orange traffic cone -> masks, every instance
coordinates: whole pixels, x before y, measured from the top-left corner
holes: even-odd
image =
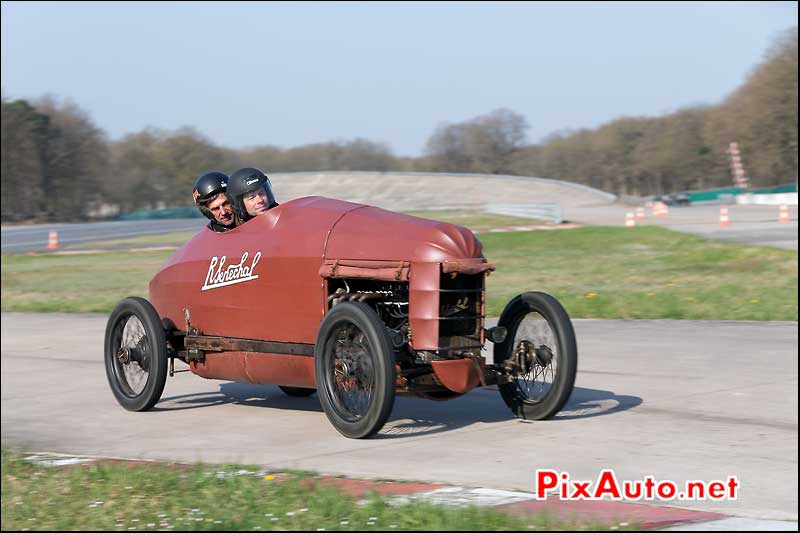
[[[48,245],[48,249],[57,249],[58,247],[58,243],[57,232],[55,231],[50,231],[49,234]]]
[[[668,206],[663,202],[659,201],[654,203],[653,210],[653,216],[657,217],[668,216],[669,212]]]
[[[636,219],[640,220],[644,220],[646,218],[645,215],[645,209],[642,207],[640,207],[636,209]]]
[[[729,226],[730,222],[728,212],[728,208],[723,206],[720,210],[719,225],[724,227],[725,226]]]
[[[631,211],[626,214],[625,226],[628,227],[635,227],[636,223],[635,222],[634,215]]]
[[[790,221],[789,217],[789,213],[788,206],[786,205],[781,205],[779,209],[779,222],[788,222]]]

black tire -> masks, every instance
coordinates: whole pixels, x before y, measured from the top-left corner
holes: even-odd
[[[577,370],[577,344],[571,321],[567,313],[558,301],[550,295],[539,292],[528,292],[517,296],[508,303],[501,315],[498,325],[507,328],[508,332],[505,342],[496,344],[494,348],[494,360],[496,364],[503,363],[513,357],[517,361],[522,361],[521,370],[511,382],[500,384],[498,388],[505,402],[517,417],[532,420],[543,420],[555,415],[567,401],[572,392]],[[528,340],[530,349],[525,350],[524,340]]]
[[[130,297],[121,301],[114,309],[108,321],[105,336],[105,365],[107,377],[112,391],[118,402],[126,409],[132,411],[146,411],[153,407],[160,398],[166,382],[168,362],[166,336],[160,317],[153,307],[147,300],[137,297]],[[127,354],[120,354],[123,348],[128,348]]]
[[[380,430],[390,415],[394,403],[396,374],[393,349],[385,327],[373,309],[361,302],[344,302],[333,307],[322,321],[315,345],[315,375],[318,395],[324,411],[333,426],[343,435],[350,438],[367,438]]]
[[[313,395],[317,390],[312,388],[307,388],[284,386],[278,386],[287,396],[294,397],[307,397]]]

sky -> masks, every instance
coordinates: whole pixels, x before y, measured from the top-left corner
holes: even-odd
[[[660,116],[688,106],[719,103],[743,83],[781,32],[797,25],[797,2],[108,2],[2,2],[2,97],[33,99],[49,94],[72,101],[88,112],[94,122],[114,141],[149,126],[170,130],[191,125],[219,145],[237,149],[265,144],[288,148],[307,144],[361,138],[386,144],[395,155],[419,157],[437,126],[465,121],[503,107],[522,114],[528,121],[527,142],[536,143],[553,133],[599,126],[621,116]]]

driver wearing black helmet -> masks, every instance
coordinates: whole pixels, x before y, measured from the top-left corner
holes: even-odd
[[[228,180],[228,176],[221,172],[213,171],[201,175],[194,184],[193,197],[196,205],[203,215],[210,219],[208,228],[217,232],[223,232],[233,229],[236,225],[233,210],[225,194]]]
[[[265,212],[279,204],[275,200],[269,177],[257,168],[246,167],[238,170],[229,177],[226,194],[234,213],[237,225],[248,221],[256,216]]]

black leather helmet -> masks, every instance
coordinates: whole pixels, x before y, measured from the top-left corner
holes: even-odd
[[[229,178],[226,174],[218,171],[212,171],[199,176],[194,184],[193,195],[195,203],[204,216],[212,220],[216,220],[210,210],[206,207],[206,203],[218,194],[226,192],[227,185]]]
[[[238,170],[231,175],[227,183],[226,195],[237,217],[243,222],[254,217],[248,214],[243,201],[245,194],[255,191],[262,187],[265,192],[267,197],[268,210],[277,205],[268,176],[258,169],[249,167],[245,167]]]

